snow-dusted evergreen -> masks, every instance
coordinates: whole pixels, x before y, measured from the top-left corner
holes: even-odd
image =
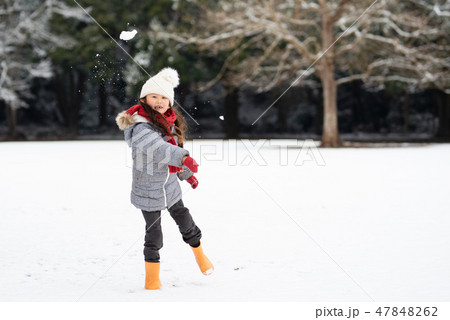
[[[0,28],[2,32],[0,38],[0,98],[9,110],[10,116],[10,125],[15,131],[17,109],[28,106],[26,100],[34,97],[31,91],[32,81],[36,79],[50,79],[53,74],[53,67],[49,54],[51,49],[57,46],[70,47],[73,43],[72,39],[65,38],[53,33],[48,24],[53,12],[68,16],[75,16],[86,21],[86,16],[80,14],[80,10],[68,6],[61,1],[53,0],[5,0],[0,7]]]
[[[33,1],[17,0],[19,1],[6,0],[0,10],[0,28],[2,32],[0,39],[0,97],[12,110],[22,107],[27,107],[23,99],[31,96],[30,92],[31,80],[37,77],[48,78],[52,76],[51,65],[48,59],[45,43],[52,39],[46,26],[51,8],[48,1]]]

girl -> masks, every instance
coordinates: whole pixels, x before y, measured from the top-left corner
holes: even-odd
[[[145,268],[146,272],[145,288],[152,290],[162,287],[159,279],[160,263],[159,251],[163,245],[160,219],[162,210],[167,208],[170,214],[177,224],[184,240],[192,249],[202,274],[209,275],[215,270],[209,259],[204,255],[200,241],[202,234],[182,200],[182,193],[178,180],[186,180],[194,190],[198,185],[198,181],[193,174],[197,172],[198,165],[184,147],[186,124],[181,114],[174,106],[174,89],[179,83],[179,78],[176,70],[169,68],[165,68],[156,75],[152,77],[143,85],[140,95],[140,104],[118,114],[116,121],[120,129],[124,131],[125,140],[132,149],[133,167],[133,175],[131,197],[131,202],[134,206],[142,211],[146,224],[146,231],[144,247]]]

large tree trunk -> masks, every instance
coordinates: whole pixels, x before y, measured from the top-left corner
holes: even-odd
[[[334,50],[332,46],[322,58],[319,65],[320,71],[320,75],[323,91],[324,112],[323,125],[323,131],[321,145],[323,147],[341,147],[343,144],[339,137],[338,127],[337,106],[337,85],[334,74]],[[334,40],[333,25],[329,13],[322,13],[322,50],[325,51],[332,45]]]

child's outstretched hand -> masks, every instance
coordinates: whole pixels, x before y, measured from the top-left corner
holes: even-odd
[[[195,173],[198,172],[198,164],[192,157],[188,156],[187,156],[183,158],[183,165],[184,165],[190,169],[191,171]]]
[[[198,186],[198,182],[197,178],[193,175],[189,178],[185,180],[190,184],[193,189],[194,189]]]

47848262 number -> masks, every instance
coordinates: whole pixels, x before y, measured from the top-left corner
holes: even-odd
[[[376,313],[380,316],[389,316],[416,317],[424,316],[425,317],[436,317],[438,311],[437,307],[400,307],[402,308],[396,307],[378,307],[375,313]]]

